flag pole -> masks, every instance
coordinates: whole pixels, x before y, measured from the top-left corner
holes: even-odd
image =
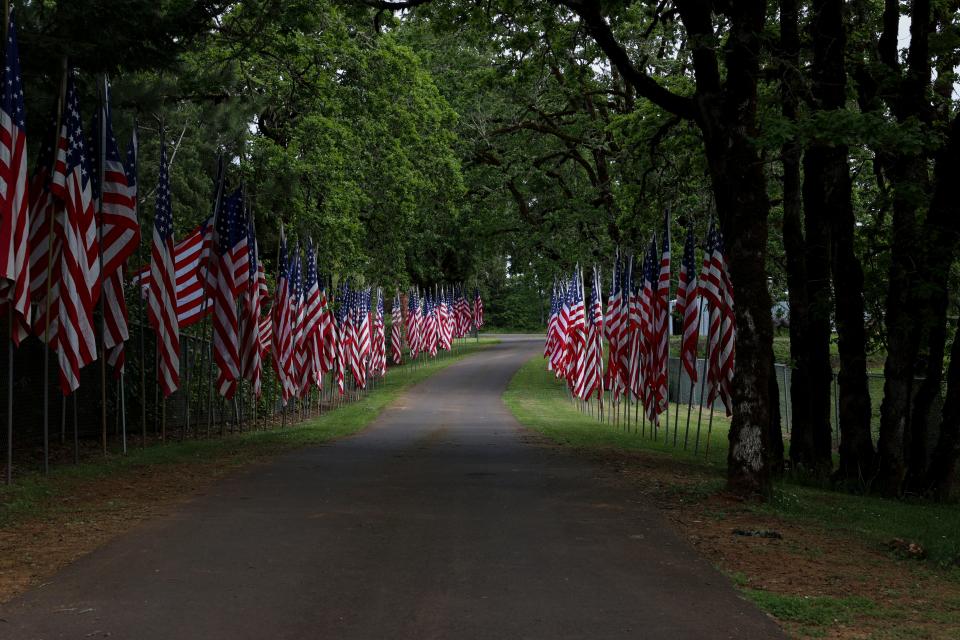
[[[121,369],[119,381],[119,385],[121,416],[122,438],[122,451],[125,456],[127,453],[127,428],[126,411],[125,396],[124,373]]]
[[[8,350],[8,372],[7,422],[6,445],[7,450],[6,469],[6,484],[12,484],[12,471],[13,457],[12,453],[13,441],[13,385],[14,363],[14,320],[13,305],[12,300],[8,306],[8,324],[10,332]],[[9,10],[8,3],[5,10]]]
[[[138,306],[140,313],[139,338],[140,366],[140,393],[142,446],[146,447],[146,406],[145,367],[146,363],[145,342],[145,332],[147,324],[146,311],[143,296],[143,274],[137,284],[137,291],[135,297],[138,302]],[[133,124],[133,145],[134,160],[133,165],[137,166],[139,158],[138,134],[139,120],[135,116]],[[141,208],[140,190],[138,185],[135,205],[139,213]],[[142,245],[136,249],[138,253],[142,250]],[[146,268],[149,270],[149,261]]]
[[[6,442],[7,446],[6,473],[6,485],[12,484],[12,469],[13,457],[12,453],[13,441],[13,385],[14,363],[14,322],[13,301],[11,300],[8,306],[9,345],[8,350],[8,370],[7,425]],[[9,29],[10,13],[9,0],[4,0],[4,43],[9,37]]]
[[[99,195],[97,203],[98,217],[97,224],[98,246],[98,257],[100,268],[101,293],[99,298],[100,308],[100,339],[101,415],[101,445],[104,458],[107,454],[107,419],[106,396],[106,343],[105,304],[102,284],[104,279],[103,262],[103,190],[105,163],[104,158],[105,148],[107,75],[102,73],[101,83],[98,87],[98,120],[97,177],[99,181]]]
[[[43,419],[43,437],[44,459],[43,470],[45,475],[49,473],[49,365],[51,348],[49,344],[50,336],[50,318],[52,281],[54,222],[55,216],[51,213],[48,231],[47,265],[45,307],[44,343],[46,347],[44,359],[44,385],[43,396],[44,400]],[[67,56],[63,56],[61,84],[57,106],[57,111],[51,173],[54,169],[59,149],[60,132],[63,113],[63,103],[65,99],[68,68]]]
[[[207,346],[209,354],[208,367],[207,421],[207,435],[209,439],[212,428],[213,412],[213,328],[212,318],[209,324],[209,332],[204,332],[210,336]],[[215,187],[215,199],[211,233],[215,234],[224,187],[225,171],[222,152],[218,156],[218,164],[217,183]],[[207,290],[207,282],[209,278],[209,262],[214,257],[208,253],[206,263],[204,267],[204,275],[202,283],[203,299],[201,309],[201,314],[206,314],[209,296]],[[213,248],[211,243],[211,252]]]
[[[690,392],[689,390],[687,420],[684,447],[686,451],[688,440],[692,409],[692,403],[696,383],[691,376]],[[703,317],[705,300],[702,295],[700,298],[699,304],[700,308],[697,320],[696,335],[697,345],[695,351],[695,355],[694,370],[696,370],[698,359],[700,331],[700,327]],[[697,444],[699,441],[699,419],[698,419]],[[700,380],[702,387],[705,382],[701,374]],[[701,402],[701,414],[702,412],[702,400]]]
[[[79,435],[78,420],[77,397],[77,393],[72,393],[73,417],[73,428],[74,450],[74,463],[79,464]]]

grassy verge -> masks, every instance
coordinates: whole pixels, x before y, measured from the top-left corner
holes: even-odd
[[[521,423],[545,435],[558,443],[580,449],[611,449],[629,451],[645,451],[660,455],[676,456],[691,461],[695,461],[719,473],[726,461],[727,437],[729,422],[720,412],[715,413],[711,428],[708,411],[703,412],[700,422],[700,435],[697,441],[697,425],[698,413],[695,407],[691,414],[690,430],[686,428],[687,405],[670,404],[669,425],[660,428],[657,439],[650,438],[649,427],[642,420],[638,423],[631,407],[629,428],[625,426],[622,412],[617,424],[603,423],[583,413],[571,402],[562,382],[545,370],[542,358],[534,358],[517,371],[503,397],[505,402]],[[677,436],[678,447],[674,448],[674,422],[680,410],[680,421]],[[686,439],[687,447],[682,446]]]
[[[683,449],[686,408],[682,408],[677,449],[673,445],[673,417],[671,413],[669,442],[627,431],[583,413],[570,401],[562,383],[544,370],[542,360],[534,358],[516,373],[503,399],[520,422],[555,442],[591,456],[606,457],[632,472],[621,474],[625,482],[638,482],[638,488],[660,487],[652,492],[693,543],[726,572],[746,597],[780,621],[795,637],[876,638],[960,638],[960,508],[954,505],[886,500],[835,492],[786,479],[777,483],[774,499],[763,505],[742,504],[718,493],[724,479],[728,421],[715,415],[708,455],[703,428],[698,453]],[[734,529],[775,529],[783,534],[783,540],[760,540],[732,535]],[[888,546],[896,538],[922,547],[922,558]]]
[[[451,355],[413,367],[406,365],[391,368],[384,380],[361,399],[302,422],[265,431],[250,431],[221,438],[175,442],[131,450],[127,456],[114,455],[104,460],[94,461],[54,469],[48,476],[34,474],[19,478],[13,485],[0,487],[0,528],[8,527],[26,519],[45,515],[50,509],[56,509],[57,499],[92,481],[109,478],[113,480],[126,476],[135,477],[146,469],[154,470],[166,466],[179,468],[183,465],[207,465],[213,462],[228,468],[238,467],[294,448],[321,443],[355,433],[370,423],[404,390],[468,355],[497,342],[491,338],[483,338],[479,342],[469,341],[460,347]]]

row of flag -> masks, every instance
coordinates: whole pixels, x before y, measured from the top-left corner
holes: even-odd
[[[601,399],[608,390],[616,402],[626,396],[641,404],[650,423],[658,424],[669,403],[668,374],[671,278],[671,240],[668,221],[659,247],[655,235],[637,268],[633,256],[616,256],[605,313],[601,299],[600,271],[593,267],[587,300],[583,272],[578,268],[568,277],[556,282],[553,291],[544,354],[549,369],[566,382],[573,396],[582,400]],[[688,230],[680,266],[675,308],[682,327],[680,358],[682,368],[694,385],[699,377],[697,366],[701,313],[705,313],[708,320],[706,365],[705,370],[709,406],[719,398],[729,415],[732,409],[731,390],[734,360],[735,323],[733,294],[720,229],[711,223],[706,240],[706,249],[699,275],[695,259],[696,245],[692,228]]]
[[[381,288],[325,287],[319,278],[314,243],[290,247],[282,229],[275,291],[271,297],[252,216],[242,186],[228,192],[221,160],[212,214],[178,243],[175,239],[168,156],[161,140],[150,263],[134,271],[132,280],[145,301],[148,322],[157,335],[157,381],[165,398],[180,387],[180,331],[207,317],[212,317],[213,357],[217,365],[216,389],[224,398],[233,398],[241,380],[248,380],[256,397],[261,396],[263,364],[271,358],[285,403],[321,385],[323,374],[332,373],[342,394],[348,373],[358,388],[365,388],[368,376],[383,376],[388,368],[384,295]],[[25,108],[13,12],[9,16],[0,111],[0,303],[13,314],[12,338],[16,344],[31,334],[43,339],[58,355],[61,389],[66,396],[78,388],[81,368],[98,358],[94,311],[99,303],[103,314],[101,352],[119,377],[124,369],[124,344],[129,336],[124,289],[125,265],[139,245],[136,130],[123,158],[113,134],[107,83],[102,89],[102,104],[85,136],[74,74],[67,75],[59,127],[41,152],[32,178],[27,177]],[[401,363],[405,342],[411,357],[452,348],[452,341],[483,325],[483,305],[478,289],[469,302],[460,286],[426,292],[410,291],[406,318],[399,291],[393,299],[389,349],[394,363]]]
[[[24,98],[14,17],[12,11],[8,18],[2,87],[0,91],[0,302],[12,317],[11,335],[15,345],[33,333],[57,353],[62,391],[67,395],[78,387],[80,368],[98,358],[93,308],[103,303],[103,348],[106,359],[118,368],[123,366],[123,342],[129,337],[123,294],[123,267],[139,245],[140,229],[136,214],[136,141],[132,139],[125,163],[113,134],[108,92],[85,137],[81,121],[79,99],[72,74],[67,77],[58,125],[42,147],[32,179],[27,177],[27,146]]]

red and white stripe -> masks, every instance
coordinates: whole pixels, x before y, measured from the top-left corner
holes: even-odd
[[[25,128],[19,125],[24,121],[22,92],[20,86],[19,59],[8,62],[6,74],[9,80],[4,82],[5,104],[0,110],[0,298],[8,305],[12,305],[17,324],[24,328],[30,326],[30,284],[29,221],[30,203],[27,170],[27,144]],[[17,56],[15,25],[11,14],[7,55]],[[11,328],[11,335],[15,343],[19,344],[19,332]]]
[[[211,313],[213,307],[212,290],[208,292],[203,284],[207,279],[207,265],[211,259],[212,237],[212,224],[209,218],[175,245],[173,252],[175,263],[177,318],[179,328],[186,328],[198,322]],[[153,278],[148,267],[143,267],[134,275],[132,282],[140,284],[145,294]]]
[[[263,302],[268,296],[268,290],[263,263],[258,261],[254,286],[248,287],[242,298],[242,313],[240,319],[241,371],[242,378],[248,380],[251,384],[255,397],[260,398],[262,391],[262,354],[264,350],[264,338],[262,331],[264,319],[269,320],[268,316],[262,317],[262,308]]]
[[[63,203],[63,208],[57,215],[55,231],[60,238],[60,257],[54,264],[61,274],[56,308],[59,323],[56,340],[62,393],[68,395],[78,388],[80,369],[97,358],[93,320],[93,311],[100,294],[100,275],[99,252],[92,193],[87,167],[75,154],[85,158],[82,130],[79,124],[79,101],[72,78],[68,82],[64,121],[61,128],[51,185],[51,193]]]
[[[290,266],[286,253],[286,241],[281,227],[280,238],[281,247],[279,268],[281,273],[277,281],[276,292],[271,312],[272,320],[272,345],[273,365],[280,385],[284,406],[291,397],[292,357],[292,322],[290,298],[289,270]]]
[[[158,381],[165,398],[179,388],[179,327],[177,321],[176,273],[172,227],[172,212],[167,222],[159,222],[159,215],[155,219],[147,300],[149,322],[157,334],[159,359],[158,364]],[[156,210],[171,211],[169,180],[165,147],[161,141],[160,171]]]
[[[395,297],[391,314],[391,350],[392,360],[395,365],[400,365],[403,359],[402,352],[402,305],[399,293]]]

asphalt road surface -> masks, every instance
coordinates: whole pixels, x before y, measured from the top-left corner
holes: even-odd
[[[738,596],[732,586],[664,523],[659,515],[628,492],[597,479],[598,469],[572,455],[533,444],[502,404],[500,396],[514,370],[541,348],[539,340],[510,340],[459,362],[409,391],[364,432],[331,444],[287,454],[271,463],[223,481],[175,512],[122,536],[59,573],[46,584],[0,607],[0,638],[21,640],[67,638],[244,640],[319,639],[591,639],[782,638],[777,625]]]

